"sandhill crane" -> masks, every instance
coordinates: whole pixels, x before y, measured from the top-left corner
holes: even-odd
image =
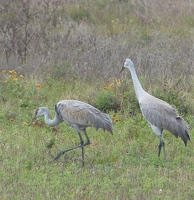
[[[161,148],[163,147],[165,160],[166,160],[166,157],[165,144],[162,138],[163,129],[165,129],[172,133],[176,138],[180,137],[183,141],[186,147],[188,139],[190,142],[190,138],[188,126],[184,119],[179,116],[177,112],[170,104],[147,93],[142,87],[136,74],[135,68],[133,62],[129,59],[127,58],[124,63],[124,65],[121,70],[120,73],[126,68],[131,72],[132,79],[135,91],[140,107],[142,113],[145,118],[150,125],[155,134],[160,137],[160,142],[158,146],[158,157],[160,157]]]
[[[96,128],[96,131],[100,128],[104,130],[105,131],[106,130],[112,134],[113,134],[113,126],[112,121],[108,115],[99,111],[99,110],[92,106],[86,103],[80,101],[74,100],[63,100],[58,102],[55,106],[55,116],[53,120],[50,119],[50,113],[48,108],[46,107],[40,107],[36,109],[34,118],[33,118],[31,124],[30,122],[30,126],[38,117],[44,116],[44,119],[46,123],[50,126],[54,126],[64,121],[72,128],[78,133],[80,140],[80,145],[64,150],[60,151],[60,153],[53,159],[56,160],[62,155],[66,152],[74,149],[81,148],[82,148],[82,166],[84,166],[84,149],[83,147],[90,144],[90,141],[88,136],[86,132],[86,128],[88,127],[92,127]],[[81,135],[81,131],[83,132],[86,138],[86,142],[84,144],[84,142]]]

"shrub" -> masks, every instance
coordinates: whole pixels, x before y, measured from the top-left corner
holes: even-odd
[[[187,103],[186,101],[181,99],[180,95],[181,95],[179,91],[173,89],[163,88],[157,88],[155,89],[154,89],[152,94],[158,98],[159,98],[167,102],[175,108],[179,110],[180,114],[185,115],[191,113],[192,113],[192,105]]]
[[[113,89],[114,85],[115,84],[110,84],[109,86],[105,86],[102,91],[98,93],[96,98],[95,107],[102,111],[106,112],[111,111],[115,111],[115,112],[120,109],[120,106],[119,101]]]

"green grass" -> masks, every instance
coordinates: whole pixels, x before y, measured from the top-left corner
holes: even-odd
[[[114,122],[114,136],[100,130],[97,132],[92,128],[87,129],[91,141],[91,145],[85,147],[85,167],[82,169],[81,160],[81,150],[79,149],[67,153],[57,161],[53,163],[53,156],[56,156],[59,151],[78,144],[79,138],[76,132],[63,123],[53,129],[45,124],[43,118],[37,120],[37,123],[29,127],[28,126],[34,114],[34,108],[38,106],[48,106],[51,111],[52,118],[54,114],[53,107],[59,100],[72,98],[86,101],[91,98],[83,96],[83,91],[88,94],[99,91],[103,89],[104,84],[100,87],[85,83],[76,82],[68,84],[64,81],[55,81],[50,78],[43,81],[33,78],[25,77],[14,80],[14,77],[10,78],[10,74],[1,74],[1,101],[2,109],[0,115],[1,128],[0,141],[0,180],[1,184],[0,189],[0,199],[99,199],[193,199],[194,197],[193,180],[194,176],[193,169],[193,147],[192,143],[188,143],[188,147],[185,148],[183,142],[179,139],[177,139],[168,132],[164,132],[164,138],[166,145],[168,162],[164,162],[163,153],[159,159],[157,156],[157,148],[159,141],[138,110],[134,113],[128,112],[117,112],[115,117],[114,112],[110,112],[109,114],[113,121],[118,118],[119,122]],[[50,148],[46,148],[48,143],[54,139],[54,145]],[[192,121],[192,116],[187,116],[189,125]],[[43,87],[36,87],[39,83]],[[191,137],[194,131],[191,128]]]

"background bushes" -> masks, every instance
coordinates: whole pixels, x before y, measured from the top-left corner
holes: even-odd
[[[191,94],[193,93],[192,81],[193,79],[193,60],[194,56],[193,45],[193,36],[192,31],[194,27],[193,6],[190,1],[183,1],[179,0],[174,3],[170,0],[163,2],[154,1],[150,0],[146,1],[134,1],[130,0],[126,1],[117,0],[111,1],[94,1],[90,0],[72,1],[61,0],[59,1],[49,0],[43,1],[33,0],[27,0],[11,1],[3,0],[0,5],[1,6],[0,23],[0,50],[1,62],[0,69],[4,70],[15,70],[23,74],[31,76],[32,75],[42,79],[49,76],[55,79],[64,79],[69,81],[96,82],[104,82],[103,84],[110,82],[113,78],[120,79],[119,70],[122,65],[125,58],[130,57],[133,61],[137,69],[138,75],[142,78],[144,88],[149,92],[163,88],[176,90],[178,92],[177,96],[183,101],[188,97],[193,103]],[[129,74],[121,76],[129,80]]]

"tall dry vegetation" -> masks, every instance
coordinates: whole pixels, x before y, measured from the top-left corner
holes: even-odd
[[[171,0],[166,1],[142,0],[138,1],[128,0],[100,1],[102,0],[67,0],[53,1],[47,0],[43,1],[37,0],[20,0],[16,1],[6,0],[2,0],[0,4],[1,13],[0,16],[0,43],[1,69],[15,69],[30,74],[41,75],[46,76],[50,75],[56,78],[62,77],[69,80],[78,78],[82,80],[94,81],[94,79],[105,80],[112,78],[119,77],[118,71],[125,57],[129,57],[133,60],[137,68],[139,75],[146,78],[146,89],[148,90],[155,85],[191,92],[192,88],[193,68],[194,53],[193,48],[193,41],[194,19],[193,15],[194,7],[193,3],[189,0],[185,1],[179,0],[175,2]]]

